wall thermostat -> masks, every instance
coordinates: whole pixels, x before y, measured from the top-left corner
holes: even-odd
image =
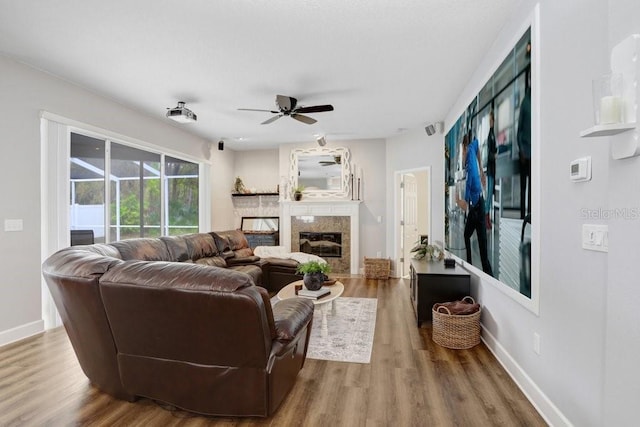
[[[580,158],[575,160],[570,163],[570,179],[575,182],[587,181],[591,180],[591,156]]]

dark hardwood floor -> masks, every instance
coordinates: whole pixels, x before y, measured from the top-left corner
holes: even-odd
[[[370,364],[355,364],[308,359],[293,389],[275,415],[267,419],[240,419],[204,417],[177,410],[146,399],[131,403],[117,400],[94,389],[80,369],[64,330],[59,328],[19,342],[0,348],[0,426],[249,426],[253,425],[276,426],[544,426],[544,421],[483,344],[468,350],[449,350],[432,343],[430,324],[417,329],[409,298],[408,283],[397,279],[387,281],[365,280],[361,278],[344,278],[345,296],[379,298],[374,344]]]

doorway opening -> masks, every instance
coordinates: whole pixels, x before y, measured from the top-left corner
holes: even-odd
[[[396,226],[396,264],[398,268],[397,273],[399,277],[408,278],[410,271],[411,249],[425,236],[431,236],[431,171],[430,167],[395,172],[396,200],[395,208]]]

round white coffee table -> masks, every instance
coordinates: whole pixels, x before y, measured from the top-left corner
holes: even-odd
[[[322,323],[321,334],[324,339],[328,336],[328,331],[327,314],[330,301],[331,303],[333,316],[336,312],[335,301],[344,291],[344,286],[341,282],[337,281],[332,285],[326,287],[330,290],[330,294],[316,300],[312,300],[315,306],[318,306],[322,314]],[[302,280],[294,282],[287,285],[280,290],[277,295],[278,299],[283,300],[296,297],[295,290],[295,285],[301,285],[305,288]]]

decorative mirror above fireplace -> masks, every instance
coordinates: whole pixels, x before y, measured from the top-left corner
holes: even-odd
[[[347,148],[340,147],[336,148],[317,147],[308,149],[294,149],[291,154],[290,167],[290,179],[291,189],[300,186],[304,186],[303,196],[313,198],[348,198],[351,169],[350,160],[350,154]]]

